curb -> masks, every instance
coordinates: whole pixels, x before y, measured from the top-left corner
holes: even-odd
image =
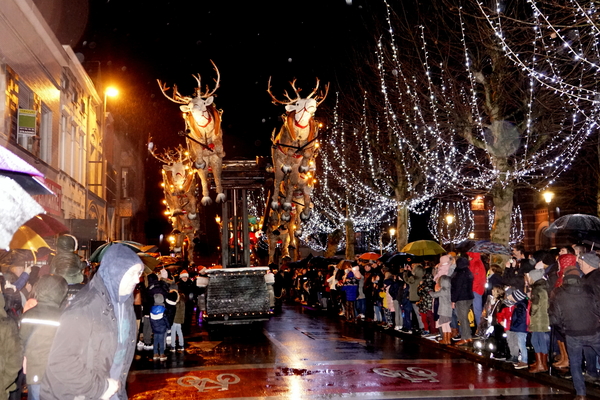
[[[493,359],[473,352],[470,346],[462,346],[444,345],[432,340],[429,340],[413,334],[408,334],[400,331],[381,329],[375,326],[375,328],[391,335],[422,344],[425,343],[438,349],[444,351],[460,356],[464,358],[492,368],[505,371],[517,376],[563,390],[570,393],[574,394],[573,384],[571,380],[558,376],[547,373],[531,373],[526,369],[517,370],[512,367],[512,364],[498,360]],[[600,398],[600,387],[586,382],[586,396],[591,397]]]

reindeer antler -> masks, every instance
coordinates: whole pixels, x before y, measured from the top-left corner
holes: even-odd
[[[162,92],[165,97],[174,102],[180,104],[188,104],[192,99],[188,97],[184,96],[181,96],[177,89],[176,85],[173,86],[173,96],[171,97],[167,95],[166,91],[170,89],[166,86],[166,82],[164,85],[160,80],[156,79]]]
[[[294,79],[291,83],[292,87],[296,93],[297,97],[296,99],[291,99],[287,92],[288,91],[284,91],[284,94],[288,101],[283,101],[279,100],[272,94],[271,89],[271,77],[269,77],[267,92],[271,96],[273,104],[281,104],[288,105],[293,103],[300,99],[299,90],[300,89],[296,89],[295,85],[296,79]]]
[[[175,149],[165,149],[162,154],[156,153],[154,146],[148,146],[149,152],[158,160],[166,164],[173,164],[177,162],[184,162],[189,160],[189,156],[181,144]]]
[[[196,80],[198,84],[197,90],[196,91],[196,95],[206,99],[207,98],[213,95],[219,87],[220,83],[220,73],[215,63],[211,60],[210,60],[217,74],[217,78],[215,81],[215,86],[213,90],[211,92],[208,85],[206,87],[206,93],[202,94],[201,78],[200,74],[194,75],[192,75]]]
[[[288,100],[287,102],[279,100],[271,93],[271,76],[269,79],[267,92],[268,92],[272,99],[274,104],[281,104],[288,105],[296,102],[302,98],[300,94],[302,88],[296,88],[296,78],[291,82],[291,86],[294,90],[296,97],[294,100],[289,95],[287,91],[284,91],[284,95]],[[324,94],[316,94],[319,88],[320,81],[317,77],[316,85],[312,92],[306,98],[310,98],[315,95],[314,99],[317,101],[317,106],[321,104],[327,96],[329,88],[329,83],[326,85]]]

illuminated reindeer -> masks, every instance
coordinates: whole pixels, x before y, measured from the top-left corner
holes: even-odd
[[[175,149],[167,149],[161,154],[155,152],[154,144],[149,141],[148,148],[149,152],[158,160],[164,163],[161,171],[163,180],[162,184],[166,202],[170,215],[170,221],[173,227],[173,233],[176,238],[173,250],[177,253],[181,252],[184,239],[187,237],[191,248],[195,236],[199,228],[199,223],[197,205],[197,185],[195,177],[195,173],[191,165],[192,164],[187,151],[180,145]],[[193,252],[190,250],[188,254],[189,261],[193,261]]]
[[[310,198],[312,187],[308,187],[314,180],[314,161],[319,144],[317,140],[318,136],[318,123],[313,117],[316,110],[326,97],[329,89],[329,85],[325,87],[325,92],[317,94],[319,83],[318,78],[315,89],[305,98],[300,97],[300,89],[295,87],[296,79],[290,83],[297,97],[292,99],[285,90],[284,94],[287,101],[278,100],[271,92],[271,83],[270,78],[267,91],[275,104],[285,104],[286,113],[283,117],[283,126],[277,135],[273,132],[272,143],[272,155],[275,178],[274,192],[271,201],[271,208],[275,210],[279,209],[280,186],[282,182],[285,189],[285,199],[282,206],[283,212],[280,217],[285,221],[289,221],[291,217],[293,191],[300,189],[304,194],[304,206],[300,217],[304,220],[308,219],[311,213]]]
[[[217,192],[216,202],[220,202],[226,199],[221,182],[222,160],[225,155],[223,148],[221,124],[221,110],[217,110],[214,104],[214,93],[219,88],[220,74],[215,64],[211,61],[217,74],[215,86],[211,92],[207,86],[206,92],[202,92],[200,75],[193,75],[198,84],[194,97],[180,95],[175,84],[173,88],[173,97],[168,96],[166,92],[170,89],[158,80],[162,93],[170,100],[181,105],[179,109],[183,110],[186,127],[187,148],[191,151],[193,160],[202,184],[202,196],[201,203],[206,206],[212,203],[209,193],[210,185],[208,176],[209,168],[212,172]]]

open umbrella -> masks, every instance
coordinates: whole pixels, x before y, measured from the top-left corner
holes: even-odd
[[[600,218],[592,215],[582,214],[568,214],[570,215],[565,215],[555,220],[544,232],[548,236],[559,232],[572,233],[579,233],[600,232]]]
[[[496,242],[486,241],[482,240],[477,242],[469,251],[475,253],[496,254],[511,255],[511,252],[509,248],[501,244],[495,243]]]
[[[366,252],[368,253],[364,253],[359,256],[359,259],[368,260],[376,260],[380,258],[381,256],[380,254],[373,252]]]
[[[443,254],[447,252],[444,248],[440,246],[437,242],[429,240],[420,240],[413,242],[409,243],[400,251],[412,254],[416,256],[434,255]]]
[[[46,214],[39,214],[34,217],[28,221],[24,224],[32,229],[41,236],[44,237],[54,236],[55,235],[68,233],[69,229],[63,224],[57,220],[50,216]]]
[[[4,249],[8,249],[12,238],[19,227],[36,215],[45,212],[43,208],[13,180],[7,177],[0,176],[0,204],[2,205],[0,208],[0,248]]]
[[[54,194],[45,184],[43,180],[43,174],[24,160],[19,157],[3,146],[0,146],[0,175],[8,177],[12,179],[16,182],[28,193],[32,195],[39,195]]]
[[[144,245],[140,243],[131,241],[111,241],[113,242],[108,242],[101,245],[95,250],[89,258],[89,262],[100,262],[104,254],[109,247],[114,244],[120,244],[125,246],[137,253],[142,252],[142,248]]]
[[[143,263],[145,267],[144,270],[144,274],[147,275],[153,273],[156,266],[160,265],[160,261],[156,258],[149,254],[143,252],[139,252],[137,253]]]
[[[17,249],[28,250],[35,252],[42,248],[50,248],[50,247],[43,238],[36,233],[30,228],[26,226],[21,226],[15,233],[10,243],[10,249],[17,250]]]
[[[414,260],[415,256],[412,254],[401,252],[399,252],[390,257],[386,263],[390,265],[395,267],[407,264],[411,264]]]

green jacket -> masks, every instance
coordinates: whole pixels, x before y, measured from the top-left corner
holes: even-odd
[[[9,392],[16,389],[15,381],[22,366],[23,358],[22,346],[16,321],[9,317],[4,309],[5,302],[3,294],[0,291],[0,400],[8,399]]]
[[[548,309],[549,305],[548,288],[548,282],[544,279],[540,279],[533,283],[530,299],[531,300],[529,332],[548,332],[550,331],[549,327],[550,323]]]

